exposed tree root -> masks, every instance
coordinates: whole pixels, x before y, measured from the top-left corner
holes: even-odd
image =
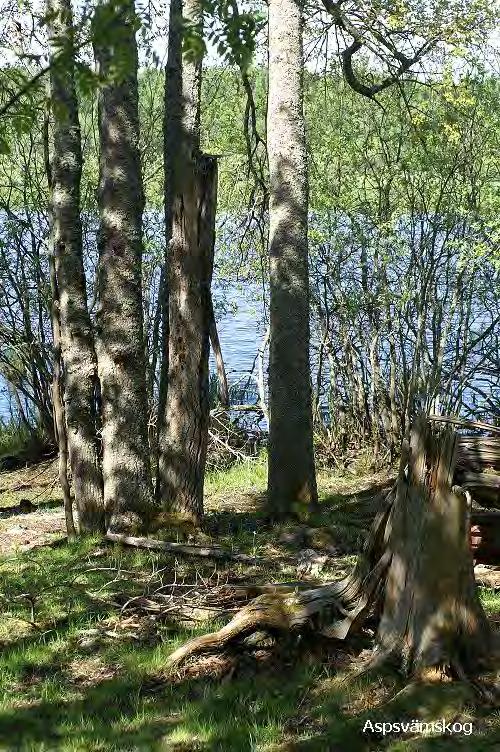
[[[318,587],[300,591],[294,586],[274,586],[275,590],[259,596],[242,608],[230,622],[216,632],[195,638],[182,646],[169,657],[168,668],[174,669],[192,656],[210,652],[217,652],[243,639],[254,632],[265,632],[275,635],[283,635],[313,629],[332,639],[345,639],[365,617],[374,595],[378,589],[390,560],[386,551],[379,552],[385,543],[385,532],[392,505],[394,489],[387,496],[385,505],[374,521],[364,554],[355,570],[349,577]]]
[[[477,593],[469,537],[470,522],[466,497],[453,483],[457,452],[457,435],[452,429],[437,429],[426,418],[419,418],[413,427],[410,442],[403,447],[398,482],[386,498],[386,503],[374,522],[364,550],[352,574],[343,580],[300,592],[283,590],[259,596],[242,608],[229,623],[216,632],[193,639],[173,653],[168,664],[172,670],[192,656],[222,650],[255,632],[265,632],[278,636],[309,630],[333,639],[344,640],[363,625],[370,614],[378,618],[378,627],[372,659],[366,663],[368,667],[394,661],[409,674],[417,677],[428,668],[439,670],[450,676],[473,678],[491,655],[490,629]]]

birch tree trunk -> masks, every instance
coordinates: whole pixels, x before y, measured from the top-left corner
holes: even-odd
[[[269,94],[267,136],[270,176],[270,323],[271,327],[269,379],[269,398],[270,420],[268,500],[271,515],[281,517],[291,513],[302,514],[317,503],[317,494],[313,451],[312,406],[309,354],[309,291],[308,268],[308,178],[303,103],[302,0],[269,0]]]
[[[61,385],[64,402],[67,442],[73,489],[81,531],[98,531],[104,529],[104,514],[102,477],[96,431],[98,422],[96,399],[97,366],[92,326],[88,309],[85,277],[82,253],[82,230],[80,214],[80,184],[82,164],[81,141],[73,63],[74,53],[72,8],[70,0],[47,0],[50,59],[50,87],[53,135],[53,155],[51,168],[52,228],[53,249],[58,295],[58,315],[60,330],[60,347],[63,364]],[[58,435],[61,436],[62,426],[58,426]]]
[[[158,484],[158,497],[170,511],[199,523],[203,514],[203,491],[209,416],[208,381],[209,331],[211,316],[210,288],[213,268],[217,175],[216,159],[200,154],[200,94],[202,58],[193,54],[182,59],[182,16],[202,32],[202,7],[199,0],[173,0],[170,16],[169,51],[166,75],[165,118],[165,212],[168,249],[166,263],[168,270],[168,343],[163,352],[164,376],[168,359],[168,377],[162,388],[165,410],[160,419]]]
[[[137,69],[138,64],[133,0],[122,0],[119,5],[105,4],[98,7],[94,27],[94,49],[102,82],[99,98],[100,168],[99,200],[100,214],[99,248],[98,367],[101,386],[104,496],[109,527],[114,530],[132,529],[149,520],[153,500],[147,429],[147,401],[143,325],[142,286],[142,214],[144,202],[138,142],[139,136]],[[106,36],[100,31],[106,27]]]

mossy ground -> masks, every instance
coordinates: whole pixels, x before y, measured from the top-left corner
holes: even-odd
[[[0,749],[11,750],[256,750],[331,750],[335,752],[389,750],[500,750],[500,713],[479,703],[468,685],[453,682],[406,685],[402,677],[385,672],[352,679],[348,663],[362,646],[337,646],[315,639],[284,645],[277,653],[242,661],[229,673],[223,671],[224,657],[202,676],[193,673],[173,681],[165,676],[164,667],[169,653],[195,633],[214,629],[214,621],[187,628],[173,621],[121,614],[123,599],[146,591],[153,581],[202,582],[208,579],[266,582],[295,577],[289,547],[278,538],[291,527],[270,528],[261,505],[265,482],[265,464],[259,460],[207,479],[207,523],[204,536],[244,552],[267,557],[266,565],[255,567],[178,558],[102,544],[98,539],[10,553],[0,560]],[[349,569],[374,513],[376,493],[389,482],[386,473],[361,478],[320,475],[322,510],[314,524],[321,545],[321,530],[338,549],[332,568],[319,576],[330,577]],[[442,718],[473,722],[472,736],[379,735],[362,732],[365,722]],[[482,591],[483,603],[493,619],[500,611],[500,595],[492,589]],[[27,488],[9,492],[9,507],[26,497]]]

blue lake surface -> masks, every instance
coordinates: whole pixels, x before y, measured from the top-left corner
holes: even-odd
[[[231,299],[237,306],[236,312],[225,315],[218,321],[218,330],[228,378],[230,382],[249,372],[253,367],[257,353],[265,333],[266,327],[260,290],[252,290],[246,293],[239,291]],[[210,366],[211,370],[216,369],[211,355]]]
[[[248,289],[244,292],[240,288],[225,294],[229,303],[236,304],[236,311],[224,314],[218,323],[218,329],[229,382],[232,383],[245,375],[252,369],[258,349],[260,345],[266,329],[261,292],[259,289]],[[7,421],[10,415],[8,391],[0,376],[0,417]],[[211,354],[210,363],[210,370],[215,372],[215,363]]]

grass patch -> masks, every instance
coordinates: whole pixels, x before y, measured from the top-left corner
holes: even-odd
[[[500,613],[500,591],[487,588],[480,588],[479,590],[482,603],[484,608],[487,613],[492,615]]]
[[[160,676],[169,653],[194,634],[217,627],[216,621],[189,630],[168,622],[156,624],[154,631],[140,638],[115,628],[116,635],[98,629],[118,611],[111,605],[118,592],[131,596],[141,591],[160,569],[170,578],[186,576],[172,558],[114,547],[100,548],[97,541],[87,540],[54,549],[42,549],[1,561],[3,625],[10,624],[1,633],[3,648],[0,663],[0,747],[7,749],[117,750],[128,749],[255,749],[280,737],[287,709],[295,707],[310,670],[305,666],[292,668],[298,677],[283,692],[283,677],[265,671],[257,687],[253,673],[228,684],[206,681],[187,681],[177,685],[154,677]],[[197,565],[197,575],[208,575],[209,564],[206,572]]]
[[[62,503],[62,493],[58,481],[57,459],[53,458],[0,474],[0,509],[18,505],[22,499],[27,499],[39,508],[52,507]]]
[[[15,420],[10,420],[8,423],[0,419],[0,470],[5,467],[5,469],[9,469],[11,465],[16,464],[21,465],[26,462],[35,462],[48,447],[47,441],[41,428],[35,427],[31,429]]]
[[[122,610],[123,603],[136,595],[153,592],[166,583],[200,583],[219,580],[274,581],[296,576],[286,557],[290,551],[278,541],[280,530],[269,526],[262,511],[261,495],[266,483],[264,459],[233,467],[226,473],[211,474],[206,482],[209,496],[206,535],[228,547],[267,556],[266,566],[256,567],[186,559],[103,544],[94,538],[52,548],[44,547],[0,559],[0,749],[40,751],[169,750],[180,752],[202,750],[282,752],[323,750],[337,752],[429,752],[458,749],[480,752],[500,747],[500,715],[490,709],[477,707],[469,687],[459,683],[404,686],[404,679],[391,673],[374,673],[354,680],[347,670],[351,656],[347,647],[305,640],[285,644],[278,653],[242,660],[233,674],[218,673],[217,663],[205,678],[166,679],[164,669],[169,654],[190,637],[219,627],[218,619],[190,625],[168,618],[156,619]],[[357,486],[330,481],[321,485],[322,510],[315,522],[337,540],[347,537],[350,554],[338,560],[347,567],[375,511],[374,498],[383,479],[375,476]],[[363,734],[366,721],[436,720],[443,718],[473,722],[474,734],[466,737]],[[500,598],[494,590],[481,590],[484,606],[491,615],[500,611]],[[332,577],[330,570],[319,576]]]
[[[222,493],[224,494],[238,492],[251,493],[261,493],[265,491],[267,482],[267,458],[264,452],[256,458],[250,458],[244,461],[239,461],[226,470],[215,470],[208,473],[205,480],[205,490],[208,497]]]
[[[31,436],[31,432],[24,426],[19,424],[15,421],[11,421],[7,422],[0,420],[0,461],[7,455],[16,455],[22,452],[29,443]]]

